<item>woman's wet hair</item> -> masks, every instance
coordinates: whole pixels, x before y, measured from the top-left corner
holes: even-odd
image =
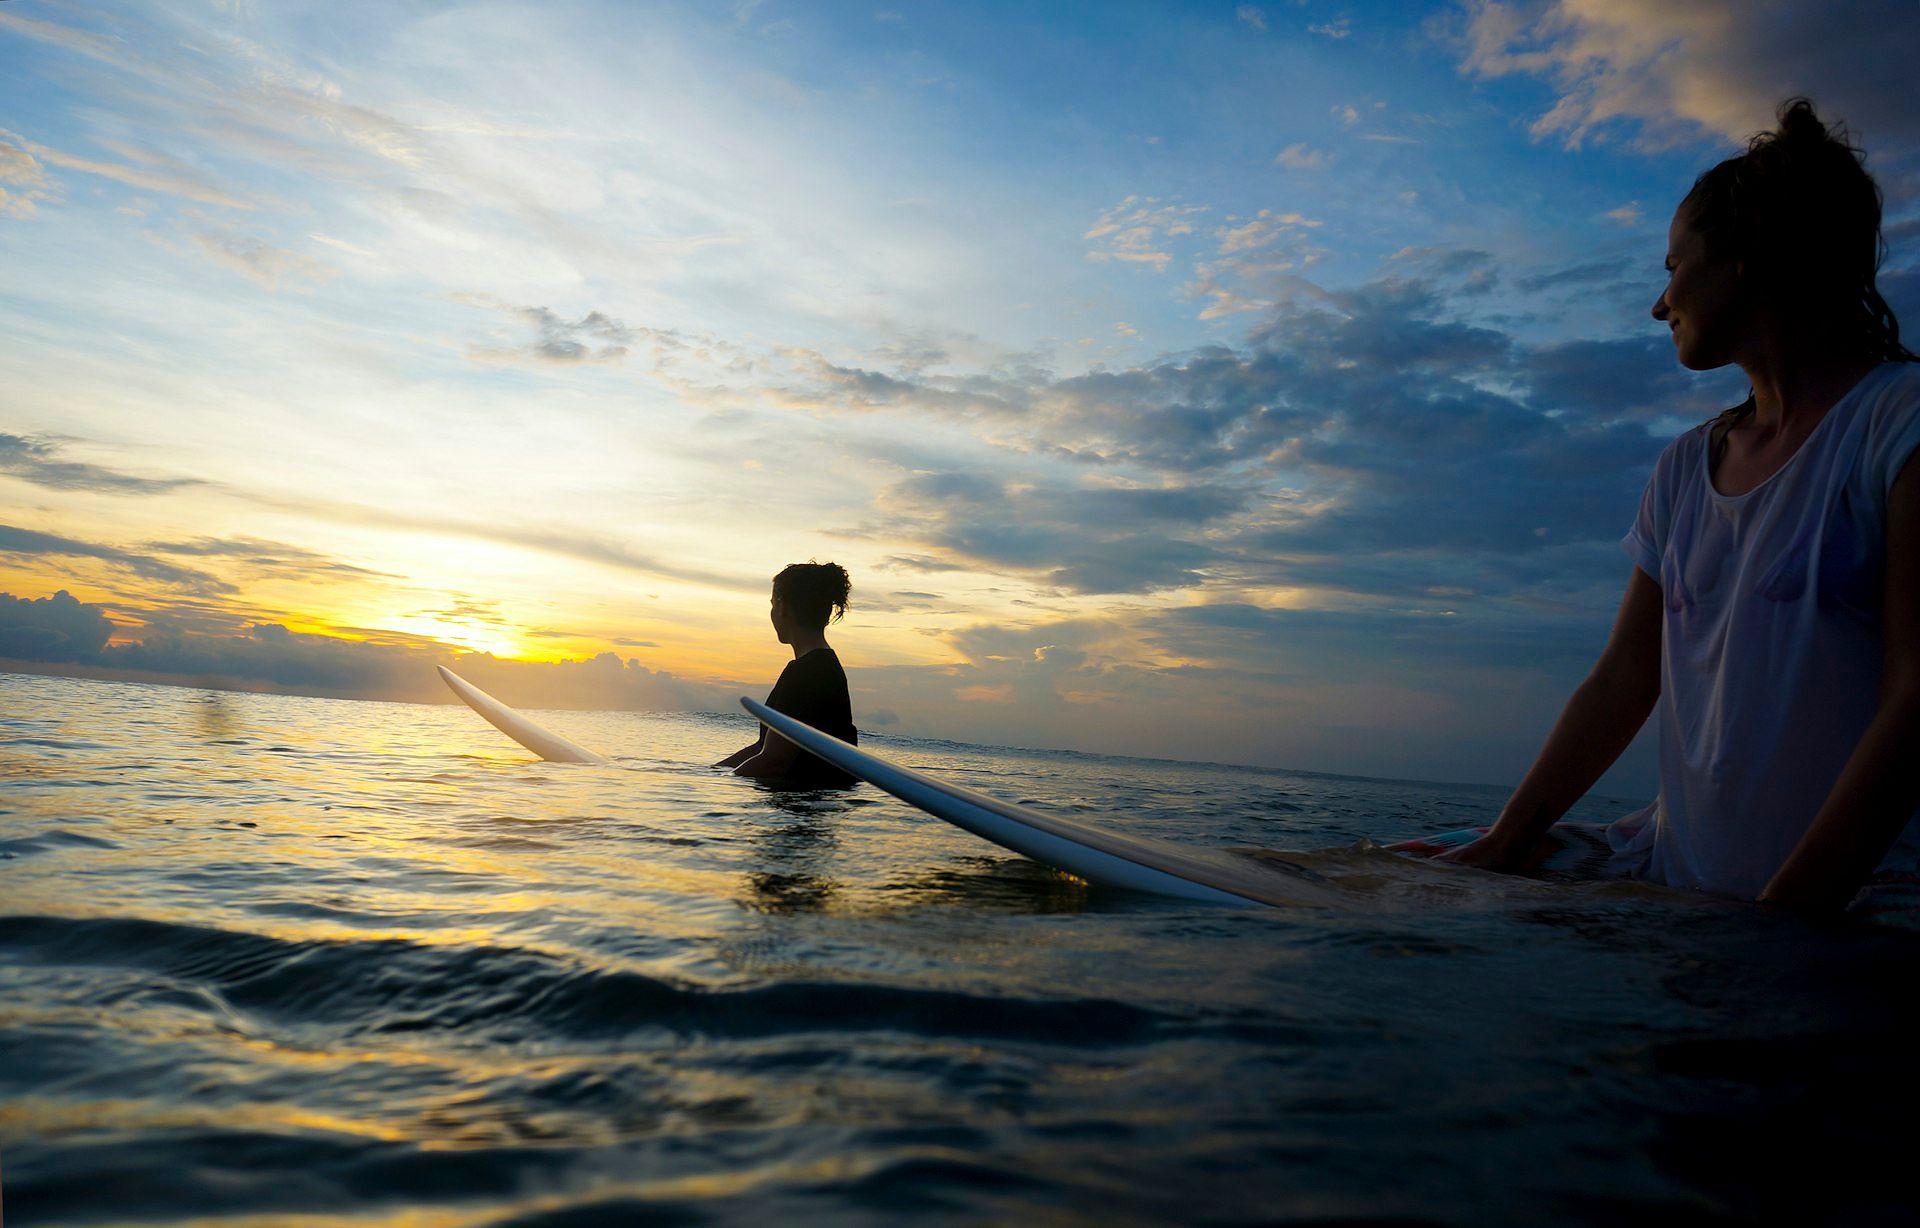
[[[1759,293],[1818,330],[1835,344],[1859,348],[1875,359],[1916,359],[1900,342],[1898,320],[1874,283],[1886,250],[1881,231],[1882,196],[1864,165],[1865,155],[1843,125],[1822,123],[1809,99],[1794,96],[1779,107],[1777,129],[1753,136],[1745,153],[1721,162],[1698,178],[1682,204],[1690,225],[1701,233],[1714,256],[1739,261]]]
[[[773,593],[793,616],[806,626],[821,628],[843,616],[847,608],[851,587],[848,572],[836,563],[809,562],[788,564],[773,580]]]

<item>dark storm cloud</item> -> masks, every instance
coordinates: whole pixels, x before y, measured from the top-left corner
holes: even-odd
[[[49,439],[0,433],[0,471],[33,484],[53,489],[129,495],[150,495],[203,484],[194,479],[143,477],[92,464],[59,459],[61,445]]]
[[[229,594],[237,591],[235,586],[204,572],[111,546],[0,524],[0,554],[55,556],[95,559],[125,570],[142,579],[170,587],[206,595]]]

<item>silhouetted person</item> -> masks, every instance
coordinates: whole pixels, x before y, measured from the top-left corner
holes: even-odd
[[[857,743],[845,671],[825,637],[826,626],[844,615],[851,589],[847,571],[835,563],[790,563],[774,578],[769,616],[779,641],[791,647],[794,659],[783,670],[766,702],[767,706],[850,743]],[[794,788],[843,787],[854,783],[853,778],[761,725],[759,739],[717,763],[737,773]]]
[[[1700,176],[1675,213],[1668,238],[1669,281],[1651,313],[1670,327],[1680,364],[1697,371],[1738,364],[1752,383],[1748,399],[1673,441],[1659,459],[1624,547],[1635,565],[1608,644],[1489,834],[1443,857],[1500,871],[1522,868],[1544,834],[1617,758],[1657,705],[1661,781],[1656,802],[1607,828],[1611,874],[1808,909],[1839,909],[1865,885],[1920,883],[1920,461],[1920,372],[1874,282],[1882,253],[1880,192],[1843,129],[1827,130],[1806,99],[1792,99],[1779,111],[1779,127]]]

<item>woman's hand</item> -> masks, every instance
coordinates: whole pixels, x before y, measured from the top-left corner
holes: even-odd
[[[1528,867],[1530,847],[1517,848],[1496,829],[1473,842],[1437,855],[1431,860],[1469,866],[1503,873],[1520,873]]]

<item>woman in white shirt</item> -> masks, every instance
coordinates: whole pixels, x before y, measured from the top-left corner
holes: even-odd
[[[1657,801],[1607,828],[1608,873],[1811,910],[1839,910],[1871,879],[1911,894],[1920,882],[1920,467],[1920,366],[1899,340],[1898,322],[1874,285],[1882,250],[1879,191],[1842,129],[1827,130],[1804,98],[1782,106],[1779,128],[1701,176],[1677,210],[1668,236],[1668,284],[1651,313],[1670,328],[1680,363],[1697,371],[1738,364],[1753,386],[1748,400],[1678,439],[1661,455],[1624,546],[1635,564],[1609,642],[1491,830],[1440,855],[1444,860],[1510,872],[1538,866],[1551,828],[1617,758],[1657,706],[1661,778]]]

